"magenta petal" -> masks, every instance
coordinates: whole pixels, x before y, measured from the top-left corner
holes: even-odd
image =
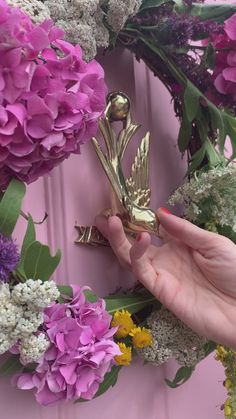
[[[236,40],[236,14],[235,12],[230,18],[225,21],[224,25],[224,29],[228,36],[231,40]]]
[[[235,83],[236,81],[236,67],[228,67],[224,69],[222,73],[223,76],[226,81],[230,81]]]
[[[34,115],[33,119],[28,121],[27,120],[27,125],[26,129],[28,134],[33,138],[38,139],[46,137],[50,132],[52,130],[53,124],[51,117],[47,115]]]
[[[227,92],[227,83],[222,75],[223,74],[219,74],[215,80],[214,83],[215,88],[221,93],[224,94],[228,93]]]
[[[229,66],[236,67],[236,50],[234,50],[230,51],[227,55],[227,63]]]
[[[32,45],[34,49],[40,51],[45,48],[49,45],[49,39],[46,32],[41,28],[40,27],[36,27],[33,31],[31,31],[28,37],[28,38]]]
[[[32,374],[22,374],[18,379],[16,385],[17,383],[17,387],[23,390],[28,390],[34,388],[34,384],[32,378]]]
[[[62,132],[56,133],[54,132],[50,134],[40,143],[49,151],[51,150],[51,148],[56,146],[58,147],[62,147],[65,143],[66,140]]]
[[[10,112],[17,118],[22,126],[25,119],[26,115],[26,110],[24,106],[20,103],[16,103],[13,105],[8,105],[6,106],[6,110],[8,110]]]
[[[36,395],[36,399],[39,404],[46,406],[54,403],[64,398],[64,392],[59,392],[55,393],[51,392],[46,383],[42,390],[37,393]]]
[[[77,377],[76,372],[77,363],[73,363],[69,365],[66,365],[60,368],[60,371],[62,375],[67,383],[67,384],[74,385],[76,381]]]

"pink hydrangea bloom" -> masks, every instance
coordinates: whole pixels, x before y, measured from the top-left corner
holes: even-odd
[[[216,54],[216,66],[214,70],[213,76],[214,80],[214,85],[217,91],[223,95],[230,95],[234,102],[236,99],[236,13],[225,21],[224,28],[225,33],[216,37],[214,41],[214,46],[218,51]]]
[[[5,188],[10,178],[15,177],[28,183],[34,181],[40,176],[48,172],[71,154],[80,152],[80,145],[91,138],[97,132],[98,120],[104,111],[106,91],[103,68],[94,60],[89,63],[83,62],[81,49],[78,45],[74,46],[63,40],[63,32],[54,26],[52,21],[48,20],[39,25],[33,24],[28,16],[18,9],[8,5],[4,0],[0,0],[0,189]]]
[[[120,354],[119,348],[112,338],[117,328],[110,328],[111,316],[106,312],[104,300],[100,299],[96,302],[92,303],[86,301],[82,288],[74,287],[73,290],[74,294],[72,300],[65,304],[56,303],[45,310],[45,316],[44,329],[51,342],[51,346],[45,353],[39,362],[34,372],[30,373],[24,373],[16,377],[15,381],[18,387],[26,390],[36,388],[36,398],[39,403],[43,405],[48,405],[56,402],[60,400],[73,400],[81,397],[88,400],[93,398],[106,374],[114,363],[114,356]]]

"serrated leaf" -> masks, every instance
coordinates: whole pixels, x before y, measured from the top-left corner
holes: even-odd
[[[184,101],[186,113],[187,119],[188,117],[189,122],[192,122],[195,118],[199,110],[200,106],[200,102],[201,94],[199,90],[189,81],[187,81],[187,82],[184,94]]]
[[[4,194],[0,203],[0,231],[3,235],[7,236],[11,235],[15,227],[17,221],[19,217],[23,198],[25,194],[26,189],[24,183],[21,182],[13,178],[10,183]]]
[[[172,381],[168,379],[165,379],[165,381],[169,387],[174,388],[176,388],[185,383],[191,376],[194,370],[194,367],[190,367],[184,366],[186,367],[182,367],[177,370],[175,377]]]
[[[184,109],[183,119],[180,128],[178,136],[178,145],[180,152],[184,152],[187,148],[191,138],[192,128],[192,126],[188,119],[186,115],[186,111]]]
[[[4,377],[9,376],[23,369],[23,365],[20,363],[19,359],[19,355],[12,355],[0,365],[0,377]]]
[[[114,387],[115,383],[116,384],[118,377],[118,375],[122,367],[123,366],[113,366],[111,370],[111,371],[106,374],[105,373],[104,381],[101,383],[97,392],[93,398],[94,399],[100,396],[106,392],[110,387]],[[79,399],[74,402],[76,403],[89,401],[84,399],[83,399]]]
[[[30,245],[26,251],[26,256],[25,254],[23,269],[25,273],[27,278],[40,279],[44,281],[49,279],[54,272],[59,263],[61,258],[61,253],[59,249],[55,256],[51,256],[49,246],[44,245],[37,241],[35,241]]]
[[[105,298],[106,306],[106,310],[111,314],[115,313],[117,311],[124,309],[128,310],[131,314],[139,311],[148,305],[157,301],[151,294],[147,294],[149,295],[132,295],[126,296],[128,295],[120,296],[110,296]]]

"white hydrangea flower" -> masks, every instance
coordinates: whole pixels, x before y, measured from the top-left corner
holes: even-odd
[[[0,283],[0,304],[4,303],[4,301],[10,301],[11,295],[10,291],[9,284],[5,283]]]
[[[38,0],[7,0],[8,4],[12,6],[17,7],[21,9],[27,14],[29,15],[33,22],[38,23],[40,23],[46,19],[50,19],[50,13],[48,7],[42,1]]]
[[[16,304],[11,300],[7,300],[5,303],[0,302],[0,329],[3,328],[10,329],[14,328],[22,316],[23,314],[23,307]]]
[[[21,340],[21,342],[19,346],[20,357],[23,364],[29,364],[27,363],[37,362],[40,358],[50,346],[50,342],[46,335],[43,333],[41,333],[37,336],[33,335],[25,338]]]
[[[58,298],[60,294],[58,290],[57,286],[54,281],[48,281],[42,282],[44,281],[38,280],[28,279],[25,283],[21,284],[17,284],[12,291],[12,297],[15,302],[19,304],[26,304],[30,309],[37,310],[42,310],[48,306]]]

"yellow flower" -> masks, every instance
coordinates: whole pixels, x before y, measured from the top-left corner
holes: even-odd
[[[224,385],[228,391],[232,386],[232,381],[231,380],[227,378],[224,383]]]
[[[228,353],[228,351],[223,346],[219,345],[218,345],[216,349],[215,358],[217,360],[223,362]]]
[[[129,335],[132,336],[132,342],[135,348],[143,348],[152,345],[152,337],[149,330],[144,327],[143,328],[137,327],[133,329],[132,329]]]
[[[113,317],[111,324],[112,327],[116,327],[119,326],[119,328],[115,334],[116,337],[118,338],[122,338],[127,336],[133,327],[135,327],[135,325],[131,317],[131,315],[128,311],[123,309],[122,311],[116,311]]]
[[[225,416],[230,416],[232,412],[232,410],[230,406],[229,405],[225,405],[224,408],[224,412]]]
[[[118,343],[120,349],[122,353],[123,354],[115,356],[115,361],[120,365],[124,365],[126,366],[130,364],[131,363],[132,355],[131,353],[132,349],[131,347],[127,347],[124,343]]]

